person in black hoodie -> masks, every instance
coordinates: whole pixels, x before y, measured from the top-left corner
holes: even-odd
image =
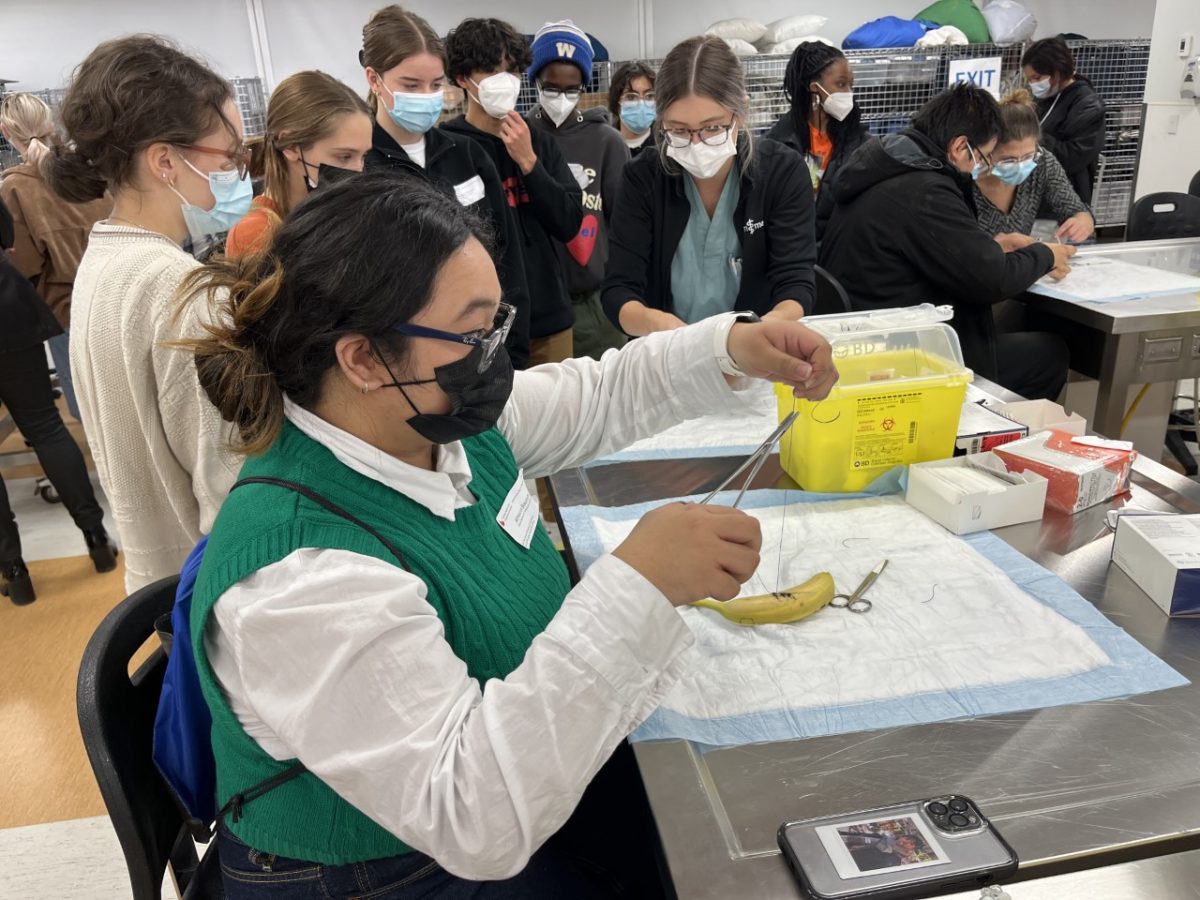
[[[795,149],[806,161],[816,197],[816,238],[820,242],[834,206],[832,191],[824,189],[833,182],[842,165],[865,141],[869,133],[861,121],[862,113],[853,98],[854,73],[842,51],[820,41],[802,42],[793,52],[784,75],[783,90],[791,105],[788,111],[766,135]]]
[[[836,205],[820,250],[820,264],[844,285],[854,308],[867,310],[930,303],[953,305],[954,322],[968,367],[1026,397],[1054,399],[1065,383],[1068,361],[1067,347],[1058,336],[1036,333],[996,334],[992,305],[1020,294],[1046,273],[1066,274],[1075,247],[1037,243],[1008,250],[978,225],[972,190],[973,179],[986,171],[1002,125],[998,104],[988,92],[964,83],[939,94],[917,113],[910,127],[897,134],[871,139],[845,164],[834,189]]]
[[[592,47],[586,34],[569,20],[545,24],[536,34],[532,47],[534,59],[528,75],[537,86],[539,103],[528,116],[530,127],[553,136],[583,191],[584,218],[578,234],[567,244],[556,242],[559,259],[565,274],[575,316],[573,335],[574,354],[599,359],[606,350],[623,346],[627,337],[611,323],[601,307],[600,296],[608,254],[608,233],[624,167],[629,161],[631,153],[617,131],[610,126],[607,111],[602,108],[579,110],[578,105],[592,78]]]
[[[445,51],[442,41],[424,19],[394,4],[376,11],[363,29],[363,45],[358,58],[366,73],[373,121],[372,148],[364,158],[365,169],[387,169],[427,179],[455,196],[462,205],[474,208],[490,225],[495,236],[498,275],[507,301],[518,311],[506,343],[515,368],[522,369],[528,366],[532,302],[526,281],[524,259],[516,222],[495,166],[479,144],[436,127],[442,109],[445,78]]]
[[[1062,165],[1081,200],[1090,206],[1098,170],[1099,157],[1105,144],[1105,108],[1103,102],[1088,79],[1077,72],[1074,56],[1065,41],[1057,37],[1040,40],[1031,45],[1022,58],[1022,67],[1036,101],[1041,124],[1041,145],[1055,156]]]
[[[811,182],[802,159],[791,149],[767,137],[754,144],[747,129],[748,99],[741,63],[720,37],[694,37],[671,49],[658,74],[655,94],[662,142],[626,166],[610,236],[610,256],[601,300],[610,319],[632,337],[670,329],[733,310],[798,320],[815,301],[813,264],[816,256]]]
[[[451,31],[446,42],[448,75],[468,96],[468,113],[444,125],[446,130],[477,142],[497,168],[521,235],[526,280],[532,300],[530,328],[530,365],[560,361],[573,356],[572,327],[575,316],[554,242],[568,243],[576,238],[584,218],[582,191],[552,136],[539,129],[532,130],[515,109],[521,86],[520,75],[533,60],[528,41],[508,24],[496,19],[468,18]]]
[[[115,569],[117,550],[103,527],[103,510],[99,506],[80,450],[64,424],[52,394],[44,341],[63,332],[47,305],[40,298],[33,284],[8,261],[6,252],[14,243],[13,221],[6,207],[0,202],[0,389],[0,404],[6,407],[20,433],[36,452],[41,466],[83,535],[96,571],[104,572]],[[0,593],[19,606],[34,602],[36,595],[22,552],[20,536],[4,482],[0,477]]]

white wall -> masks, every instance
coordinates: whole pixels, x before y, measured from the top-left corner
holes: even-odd
[[[1200,3],[1195,0],[1158,0],[1150,46],[1150,70],[1146,79],[1146,124],[1142,134],[1142,154],[1138,164],[1137,197],[1161,191],[1187,191],[1188,182],[1200,167],[1200,104],[1179,98],[1179,82],[1183,74],[1183,60],[1176,54],[1176,43],[1182,34],[1193,34],[1192,53],[1200,53]]]
[[[167,34],[207,59],[226,77],[257,74],[245,0],[207,0],[203,3],[171,0],[0,0],[0,77],[20,79],[17,90],[62,86],[73,67],[102,39],[138,30]],[[852,0],[848,2],[773,0],[611,0],[601,3],[578,0],[511,0],[499,7],[487,0],[409,0],[408,6],[430,20],[441,33],[469,15],[502,15],[526,32],[532,32],[546,20],[570,16],[605,43],[614,59],[663,56],[676,41],[699,32],[719,18],[735,15],[769,20],[803,11],[829,16],[824,35],[838,43],[855,26],[884,14],[915,14],[924,0],[910,0],[911,9],[892,0]],[[321,68],[357,87],[363,82],[357,59],[363,23],[385,0],[262,0],[276,81],[303,68]],[[1154,0],[1025,0],[1041,21],[1040,35],[1072,30],[1097,38],[1146,36],[1151,30]],[[1161,0],[1168,5],[1200,7],[1198,0]]]
[[[19,80],[11,90],[35,90],[60,87],[66,83],[73,68],[102,40],[139,31],[167,35],[229,77],[257,75],[245,0],[206,0],[202,4],[177,0],[106,0],[97,3],[80,0],[0,0],[0,78]]]
[[[362,28],[374,10],[384,5],[384,0],[341,0],[335,3],[301,3],[296,0],[262,0],[276,81],[302,69],[320,68],[356,88],[365,86],[365,78],[357,60]],[[427,0],[411,0],[401,4],[426,18],[438,33],[442,35],[467,16],[500,15],[524,33],[532,34],[547,21],[574,16],[577,24],[596,35],[616,58],[633,58],[638,52],[638,0],[608,0],[602,5],[583,4],[577,0],[510,0],[500,10],[483,0],[434,3]]]

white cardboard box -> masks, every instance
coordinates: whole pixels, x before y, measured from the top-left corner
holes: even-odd
[[[1025,425],[1033,432],[1049,429],[1054,429],[1078,436],[1085,435],[1087,428],[1087,420],[1075,413],[1069,413],[1060,405],[1044,399],[1001,403],[994,402],[988,404],[988,408],[1015,421]]]
[[[1013,475],[1024,483],[1007,485],[997,482],[999,490],[963,493],[942,481],[936,474],[938,469],[968,467],[966,456],[910,465],[906,498],[908,503],[955,534],[962,535],[1041,519],[1044,511],[1048,482],[1042,475],[1031,472]],[[994,457],[991,453],[977,455]],[[1002,470],[1004,465],[995,458]]]
[[[1030,430],[1027,426],[1001,414],[980,403],[964,402],[959,422],[955,453],[973,454],[988,451],[996,447],[1028,436]]]
[[[1123,516],[1119,518],[1111,559],[1170,616],[1200,616],[1200,515],[1164,515],[1160,516]]]

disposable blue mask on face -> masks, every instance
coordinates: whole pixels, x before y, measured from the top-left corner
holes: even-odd
[[[976,181],[984,174],[985,166],[982,161],[976,159],[976,151],[967,142],[967,148],[974,163],[971,173],[972,180]]]
[[[1036,160],[1014,161],[997,163],[992,169],[992,174],[1005,184],[1015,186],[1022,184],[1029,178],[1037,166]]]
[[[1052,88],[1051,79],[1047,77],[1036,81],[1031,81],[1029,85],[1032,95],[1037,99],[1045,99],[1050,93]]]
[[[651,128],[656,118],[656,109],[655,102],[648,100],[639,100],[637,101],[625,101],[620,104],[620,113],[622,122],[635,134],[642,134]]]
[[[191,203],[172,185],[170,186],[182,202],[182,212],[191,242],[198,255],[212,242],[212,238],[226,233],[250,211],[253,195],[252,185],[249,176],[243,177],[235,170],[206,173],[198,169],[187,159],[182,161],[198,175],[207,179],[215,201],[212,209],[206,210]]]
[[[412,134],[423,134],[432,129],[439,119],[443,110],[444,98],[443,92],[439,90],[433,93],[392,92],[393,105],[388,113],[393,122],[399,127]]]

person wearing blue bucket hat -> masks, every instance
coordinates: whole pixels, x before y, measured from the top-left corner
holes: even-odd
[[[629,149],[610,123],[608,111],[602,108],[579,109],[592,79],[593,47],[586,33],[570,20],[546,23],[536,34],[532,46],[533,61],[528,70],[528,78],[537,88],[538,104],[529,114],[530,127],[553,137],[583,193],[584,217],[577,234],[568,242],[556,242],[555,249],[566,278],[575,318],[573,342],[575,356],[586,355],[598,359],[608,349],[622,346],[627,340],[605,315],[599,299],[608,255],[608,230],[623,170],[630,157]]]

